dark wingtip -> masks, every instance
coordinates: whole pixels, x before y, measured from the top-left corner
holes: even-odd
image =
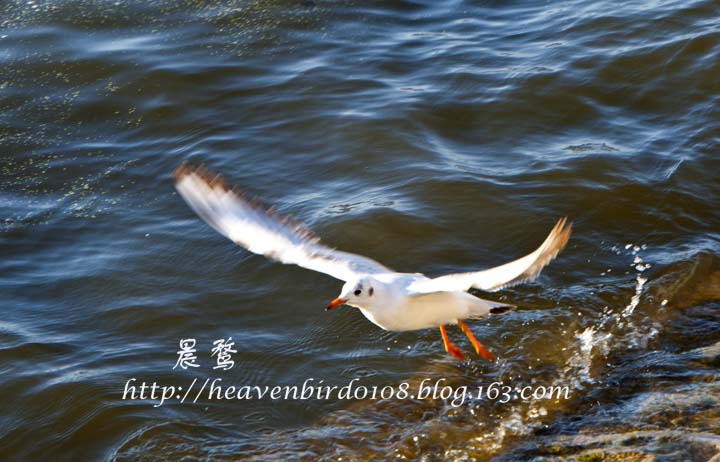
[[[212,173],[203,165],[195,166],[185,161],[174,171],[174,181],[177,183],[187,176],[194,175],[198,176],[200,178],[211,187],[219,187],[227,191],[234,189],[224,181],[224,179],[221,175]]]
[[[554,250],[555,256],[564,249],[568,242],[571,235],[572,231],[573,222],[568,220],[568,216],[563,216],[556,224],[550,235],[555,235],[555,243]]]
[[[175,183],[179,182],[182,178],[192,173],[193,168],[187,161],[183,161],[177,168],[174,172],[173,177]]]

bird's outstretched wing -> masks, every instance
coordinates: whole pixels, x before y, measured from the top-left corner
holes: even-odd
[[[286,264],[293,264],[327,274],[341,280],[347,281],[361,274],[387,273],[392,271],[377,262],[365,257],[332,249],[321,244],[319,238],[302,225],[278,214],[273,209],[264,207],[256,201],[245,198],[239,190],[228,186],[219,175],[212,174],[202,167],[193,167],[183,163],[175,172],[175,187],[192,209],[215,230],[249,251]]]
[[[442,291],[468,291],[471,287],[487,291],[496,291],[509,286],[532,280],[538,276],[541,271],[566,245],[571,233],[572,224],[567,222],[566,218],[562,218],[557,223],[541,246],[529,255],[497,267],[475,272],[451,274],[431,279],[418,280],[407,287],[410,292],[423,293]]]

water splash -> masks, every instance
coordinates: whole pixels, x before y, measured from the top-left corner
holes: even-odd
[[[566,377],[575,389],[584,389],[586,384],[592,384],[596,380],[592,377],[591,368],[594,352],[599,352],[600,355],[605,356],[609,353],[609,342],[613,335],[612,333],[602,333],[593,326],[589,326],[582,332],[575,336],[579,343],[579,351],[571,357],[565,370]]]
[[[643,296],[648,278],[643,276],[644,271],[651,267],[651,263],[646,263],[641,255],[641,251],[648,249],[646,245],[639,246],[631,244],[626,244],[625,249],[630,250],[633,257],[633,261],[630,265],[636,270],[635,287],[635,291],[629,303],[622,312],[617,323],[618,327],[627,331],[625,338],[628,347],[633,348],[646,348],[650,339],[654,338],[659,332],[654,322],[641,322],[646,320],[639,320],[637,316],[633,316]]]
[[[646,245],[640,246],[634,246],[631,244],[627,244],[625,248],[628,249],[632,248],[633,262],[630,266],[633,266],[637,272],[636,279],[635,293],[632,297],[630,303],[625,308],[622,313],[622,318],[627,318],[631,316],[639,304],[647,278],[642,277],[643,272],[650,267],[650,264],[645,264],[642,257],[639,255],[640,251],[646,249]]]
[[[659,333],[654,324],[640,323],[636,312],[642,300],[648,278],[644,276],[644,272],[651,267],[650,263],[645,262],[641,252],[647,249],[646,245],[637,245],[630,243],[623,247],[613,246],[611,250],[618,255],[622,255],[628,252],[632,259],[631,267],[635,270],[635,280],[634,291],[627,305],[620,312],[609,306],[604,307],[599,320],[575,335],[577,342],[577,350],[569,359],[562,378],[578,389],[582,389],[588,384],[596,382],[592,375],[591,367],[594,358],[607,356],[611,352],[611,347],[640,348],[646,348],[648,341]],[[606,275],[612,272],[612,267],[601,274]]]

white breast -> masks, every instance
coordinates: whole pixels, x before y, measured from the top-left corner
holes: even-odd
[[[361,312],[372,322],[385,330],[396,331],[403,331],[437,327],[443,324],[456,324],[457,320],[467,317],[468,311],[468,306],[463,293],[445,292],[409,297],[407,296],[397,298],[387,305],[368,308],[360,308]]]

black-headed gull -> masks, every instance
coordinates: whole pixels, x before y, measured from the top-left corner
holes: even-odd
[[[457,324],[468,337],[479,355],[491,361],[495,358],[474,336],[463,320],[504,313],[514,309],[512,305],[481,299],[466,292],[472,288],[488,291],[494,291],[536,278],[540,272],[565,246],[571,233],[571,224],[564,218],[560,219],[540,247],[528,255],[500,266],[480,271],[452,274],[431,279],[419,273],[398,273],[367,257],[340,251],[327,247],[307,228],[247,198],[236,188],[229,187],[220,176],[212,174],[202,167],[193,167],[183,163],[175,173],[175,185],[179,193],[196,213],[218,232],[248,250],[284,264],[293,264],[330,275],[345,282],[339,295],[326,308],[331,309],[344,304],[356,307],[372,322],[385,330],[402,331],[439,327],[446,351],[457,359],[465,359],[462,351],[448,339],[444,325]]]

